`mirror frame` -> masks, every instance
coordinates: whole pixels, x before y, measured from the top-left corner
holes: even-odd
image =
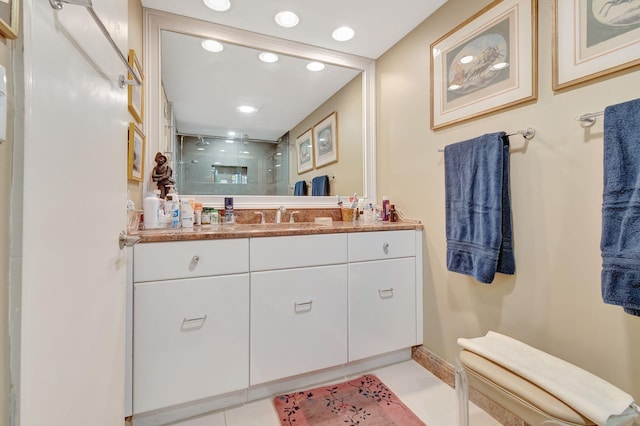
[[[160,148],[161,132],[161,123],[164,118],[161,101],[161,31],[165,30],[203,38],[212,38],[223,42],[326,63],[361,70],[362,76],[363,188],[363,194],[357,195],[368,198],[371,202],[376,203],[376,131],[375,98],[375,60],[304,44],[182,16],[156,10],[143,8],[144,53],[143,61],[146,74],[144,82],[146,117],[144,126],[147,143],[146,156],[146,170],[150,170],[156,151],[167,151]],[[303,208],[336,207],[336,196],[250,196],[246,195],[238,196],[234,195],[234,204],[236,208],[276,208],[281,205]],[[198,196],[192,196],[206,205],[222,206],[224,196]],[[148,173],[144,179],[144,188],[155,189]],[[339,194],[347,197],[353,194]]]

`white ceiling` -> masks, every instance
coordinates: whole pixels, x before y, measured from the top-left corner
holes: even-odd
[[[225,128],[247,133],[250,138],[275,140],[299,122],[355,76],[354,71],[332,66],[320,73],[300,72],[306,61],[292,58],[282,58],[277,64],[264,64],[257,61],[257,51],[229,45],[219,55],[206,52],[199,47],[201,39],[169,33],[163,36],[162,57],[162,76],[168,98],[172,102],[179,132],[208,135],[217,135]],[[376,59],[418,25],[447,0],[441,0],[294,0],[231,0],[231,9],[226,12],[215,12],[205,6],[202,0],[142,0],[143,7],[150,8],[347,53]],[[279,27],[274,20],[275,13],[282,10],[291,10],[300,16],[300,23],[295,28],[287,29]],[[234,107],[244,100],[262,108],[252,119],[238,117]],[[351,41],[335,42],[331,37],[332,30],[343,25],[351,26],[357,34]],[[223,68],[223,64],[233,64],[230,68]]]

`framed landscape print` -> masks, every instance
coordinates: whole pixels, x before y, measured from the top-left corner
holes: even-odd
[[[129,123],[128,140],[128,179],[141,182],[144,178],[144,165],[145,137],[140,129],[139,130],[135,123]]]
[[[337,119],[337,113],[333,112],[313,127],[314,141],[315,163],[315,167],[318,168],[338,161]]]
[[[18,35],[19,7],[19,0],[0,0],[0,35],[8,39],[16,39]]]
[[[553,4],[554,9],[553,48],[553,89],[558,90],[613,73],[640,64],[640,0],[555,0]]]
[[[438,129],[481,116],[537,98],[537,0],[497,0],[435,42],[431,46],[431,129]]]
[[[297,168],[298,174],[308,171],[313,169],[313,136],[312,129],[309,129],[301,135],[296,138],[297,164]]]
[[[143,106],[144,95],[144,80],[142,70],[134,50],[129,50],[128,62],[131,67],[141,79],[141,85],[128,85],[128,108],[131,114],[138,123],[143,123],[144,105]],[[129,73],[129,79],[132,80],[133,76]]]

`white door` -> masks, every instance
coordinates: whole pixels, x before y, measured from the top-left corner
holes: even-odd
[[[66,4],[61,11],[55,11],[47,0],[23,0],[23,21],[15,51],[18,74],[23,74],[24,81],[17,80],[17,99],[24,101],[24,123],[17,123],[17,141],[24,149],[24,165],[15,165],[23,170],[22,217],[13,221],[22,224],[21,249],[14,250],[16,273],[21,273],[20,356],[17,396],[19,424],[23,426],[78,425],[110,426],[122,424],[124,415],[125,285],[126,255],[118,246],[118,234],[126,225],[127,90],[118,87],[118,75],[126,73],[124,66],[84,7]],[[122,51],[127,49],[127,0],[93,0],[95,10]]]

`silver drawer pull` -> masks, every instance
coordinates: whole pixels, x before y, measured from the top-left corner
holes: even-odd
[[[199,262],[200,258],[198,255],[194,255],[192,259],[192,263],[198,264],[197,263]]]
[[[378,290],[380,298],[388,298],[393,297],[393,293],[394,289],[393,288],[389,288],[387,289],[380,289]]]
[[[184,318],[183,320],[183,324],[186,324],[194,322],[201,321],[204,323],[204,322],[207,318],[207,314],[203,316],[194,318]]]
[[[310,300],[306,302],[294,303],[294,310],[297,311],[303,308],[306,308],[306,310],[311,310],[312,305],[313,301],[311,300]]]
[[[383,245],[383,250],[385,254],[388,254],[389,248],[389,243],[385,242]]]

